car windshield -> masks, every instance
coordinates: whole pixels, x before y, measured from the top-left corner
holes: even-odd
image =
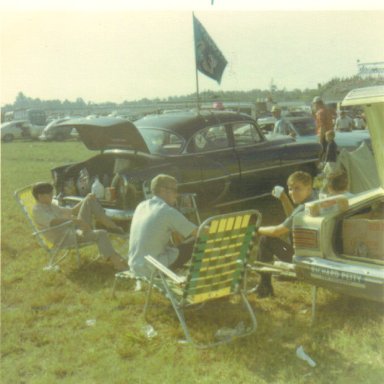
[[[184,146],[185,140],[181,137],[172,132],[165,130],[154,128],[140,128],[139,130],[143,137],[145,142],[149,149],[150,153],[157,154],[166,154],[170,155],[182,153],[181,152]]]
[[[295,129],[295,130],[299,136],[308,136],[315,135],[316,133],[316,125],[314,120],[312,119],[308,119],[304,120],[296,121],[291,121]]]

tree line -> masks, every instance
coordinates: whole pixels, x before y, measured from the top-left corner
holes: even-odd
[[[199,94],[200,102],[227,101],[253,102],[270,99],[276,102],[285,101],[301,101],[308,104],[316,95],[322,96],[324,100],[331,101],[337,101],[342,99],[351,89],[374,85],[384,85],[384,77],[372,77],[362,78],[358,75],[348,78],[334,78],[324,84],[318,84],[317,89],[292,89],[294,90],[278,89],[275,85],[268,90],[255,89],[248,91],[204,91]],[[87,110],[91,113],[97,110],[110,110],[127,109],[141,105],[150,105],[194,102],[192,101],[196,100],[196,92],[188,95],[172,96],[163,99],[159,98],[150,99],[144,98],[139,100],[127,101],[127,100],[122,103],[106,102],[96,104],[91,101],[86,102],[80,96],[74,101],[65,100],[63,101],[57,99],[51,100],[43,100],[29,97],[22,92],[19,92],[13,104],[8,104],[2,107],[2,112],[4,113],[11,110],[31,108],[42,109],[48,111],[82,111]]]

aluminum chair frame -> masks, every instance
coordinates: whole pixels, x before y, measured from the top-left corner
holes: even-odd
[[[44,270],[59,270],[59,265],[70,252],[74,251],[76,255],[77,265],[80,266],[80,249],[96,244],[93,242],[78,242],[74,235],[75,243],[70,246],[65,245],[66,238],[76,232],[75,224],[71,221],[65,222],[59,225],[50,227],[43,230],[38,230],[32,218],[32,210],[35,203],[35,200],[32,194],[32,189],[33,185],[29,185],[14,191],[14,196],[21,208],[29,223],[33,229],[32,235],[35,237],[38,243],[48,254],[49,258],[48,263],[44,268]],[[49,240],[45,236],[46,233],[57,230],[63,230],[63,236],[59,243],[55,243]]]
[[[144,318],[147,316],[151,299],[153,286],[164,294],[171,302],[185,335],[187,343],[191,343],[199,348],[207,348],[230,342],[237,338],[247,336],[253,333],[257,327],[256,316],[247,298],[244,282],[247,269],[247,262],[255,240],[257,229],[261,221],[261,214],[254,210],[250,210],[215,216],[210,218],[203,222],[199,229],[188,272],[186,276],[179,276],[160,263],[150,255],[146,256],[146,260],[154,269],[149,281],[149,286],[144,307]],[[239,294],[251,321],[251,325],[240,332],[217,341],[203,344],[195,342],[191,335],[185,320],[184,309],[190,306],[200,305],[219,298],[228,297]]]

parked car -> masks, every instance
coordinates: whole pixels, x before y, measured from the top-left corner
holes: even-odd
[[[179,191],[196,193],[199,206],[213,207],[239,202],[269,194],[274,184],[284,182],[290,173],[299,169],[315,174],[319,156],[320,146],[316,143],[298,143],[289,137],[271,141],[267,140],[257,126],[256,121],[248,115],[225,111],[207,112],[182,111],[182,112],[147,116],[133,123],[129,121],[110,117],[91,119],[69,120],[60,125],[77,128],[80,138],[89,149],[102,151],[101,153],[82,162],[58,167],[52,170],[56,193],[62,197],[70,195],[83,195],[90,190],[90,182],[96,175],[107,185],[117,189],[117,199],[113,204],[104,202],[109,215],[124,220],[124,210],[133,209],[143,197],[142,184],[161,172],[175,176],[179,182]]]
[[[298,277],[316,286],[324,287],[341,293],[384,303],[384,150],[384,137],[382,131],[384,124],[384,85],[353,90],[343,100],[342,105],[349,106],[362,106],[366,115],[372,139],[372,145],[377,167],[377,171],[381,186],[355,195],[351,197],[343,195],[331,197],[325,200],[307,204],[305,212],[295,217],[293,231],[293,238],[295,250],[294,261]]]
[[[41,134],[46,124],[47,117],[45,111],[40,109],[34,109],[28,108],[30,109],[20,108],[22,109],[17,109],[13,111],[9,111],[5,113],[6,121],[27,121],[29,124],[29,137],[32,139],[37,139]]]
[[[294,132],[293,137],[299,142],[318,142],[318,137],[316,131],[316,121],[311,117],[287,117],[285,118],[289,125],[292,132]],[[335,141],[339,149],[353,150],[360,146],[364,141],[370,146],[370,134],[368,130],[357,130],[349,132],[341,132],[339,131],[335,132]],[[277,136],[271,132],[266,134],[267,138],[272,139]],[[270,129],[271,125],[270,121],[267,128],[262,124],[259,123],[262,130]],[[274,122],[273,121],[271,130],[273,131]]]
[[[22,139],[31,138],[31,125],[28,121],[24,120],[20,120],[16,121],[12,121],[1,124],[0,131],[1,129],[1,140],[4,142],[10,142],[16,139]]]
[[[70,119],[69,117],[57,119],[50,121],[44,129],[42,133],[39,137],[40,140],[45,141],[62,141],[67,140],[72,138],[71,134],[73,127],[67,126],[59,126],[59,124],[66,121]]]

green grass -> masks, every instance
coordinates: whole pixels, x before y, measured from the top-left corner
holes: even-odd
[[[22,383],[90,383],[225,383],[381,383],[383,378],[383,309],[380,305],[320,290],[318,304],[318,323],[312,327],[310,320],[310,287],[299,282],[275,281],[276,298],[259,300],[253,295],[250,300],[258,318],[258,330],[252,336],[218,348],[202,351],[176,342],[184,336],[169,302],[155,292],[149,320],[158,333],[157,337],[148,340],[141,331],[144,322],[141,316],[145,297],[144,292],[134,292],[132,284],[120,284],[115,300],[110,297],[114,273],[112,266],[102,261],[78,268],[74,260],[65,261],[60,272],[44,272],[45,255],[32,238],[30,229],[12,195],[14,190],[32,182],[50,179],[50,168],[67,162],[78,161],[92,155],[79,142],[55,143],[17,142],[2,145],[1,201],[2,205],[2,238],[1,331],[2,373],[1,384]],[[211,337],[217,327],[225,326],[225,320],[240,321],[242,317],[236,302],[221,300],[200,310],[187,313],[192,333],[200,339]],[[267,199],[254,205],[264,213],[263,223],[277,223],[281,218],[281,210],[272,202]],[[295,349],[302,344],[305,350],[319,365],[313,369],[295,356]],[[84,255],[89,260],[96,251],[90,248]],[[93,327],[85,324],[88,319],[95,319],[96,323]],[[256,282],[257,277],[250,276]]]

